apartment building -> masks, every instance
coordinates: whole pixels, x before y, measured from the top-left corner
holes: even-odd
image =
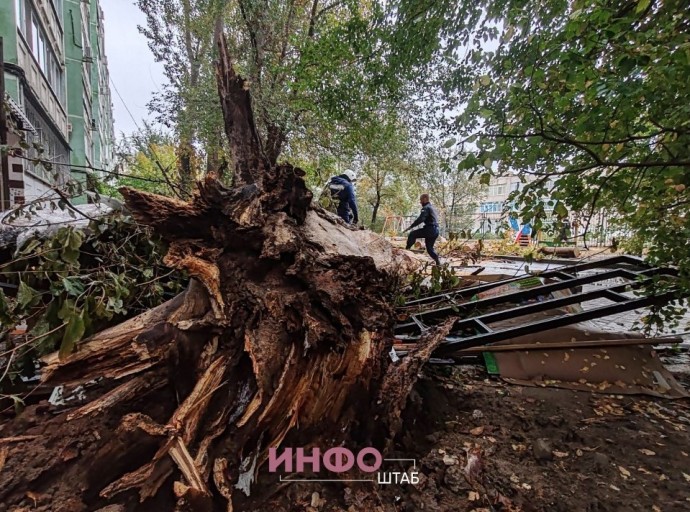
[[[478,207],[473,228],[477,236],[494,235],[504,227],[509,225],[508,212],[518,212],[513,205],[507,204],[509,196],[513,191],[521,190],[524,185],[517,175],[492,178]],[[570,242],[583,243],[582,237],[587,231],[587,244],[600,246],[608,245],[612,237],[624,237],[629,236],[628,232],[610,226],[609,217],[611,213],[602,209],[598,209],[593,212],[570,212]],[[543,198],[543,204],[547,217],[544,223],[544,228],[539,236],[539,240],[547,240],[554,235],[550,228],[554,204],[550,198]],[[554,186],[551,180],[547,185],[549,189]],[[525,180],[530,181],[534,177],[526,176]]]
[[[68,21],[65,36],[68,102],[68,116],[71,129],[70,136],[72,177],[81,181],[85,179],[85,168],[109,169],[112,160],[114,136],[112,109],[112,102],[104,43],[103,14],[98,1],[64,0],[64,14]]]
[[[22,154],[9,158],[10,205],[14,205],[48,196],[53,186],[64,184],[68,179],[84,179],[84,168],[77,166],[109,168],[112,157],[113,131],[112,108],[105,55],[103,45],[102,11],[97,0],[1,0],[0,5],[0,32],[4,45],[6,100],[19,131],[9,135],[9,143],[14,146],[21,137],[30,145]],[[34,164],[31,159],[50,161],[49,165]]]
[[[105,47],[104,15],[99,3],[94,1],[91,5],[90,27],[92,55],[94,59],[93,64],[93,77],[91,81],[92,91],[92,108],[93,116],[91,120],[91,125],[93,132],[93,167],[110,170],[113,165],[115,140],[113,110],[113,103],[110,86],[110,78]]]
[[[496,231],[503,223],[507,222],[507,216],[503,212],[507,201],[510,194],[515,191],[520,190],[523,185],[519,177],[515,175],[508,176],[492,177],[485,194],[479,204],[475,218],[474,230],[480,234],[484,235],[497,232]]]

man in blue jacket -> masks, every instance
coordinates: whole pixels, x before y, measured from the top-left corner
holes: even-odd
[[[437,265],[440,265],[440,260],[438,255],[434,249],[434,245],[439,235],[438,213],[431,203],[428,194],[423,194],[419,197],[422,208],[419,216],[405,232],[423,223],[423,227],[410,232],[408,236],[406,248],[408,250],[412,247],[417,239],[424,238],[427,252]]]
[[[353,171],[348,169],[341,175],[333,177],[329,180],[328,186],[332,198],[338,200],[337,213],[347,224],[358,224],[358,212],[355,195],[354,188],[352,184],[356,179],[356,175]]]

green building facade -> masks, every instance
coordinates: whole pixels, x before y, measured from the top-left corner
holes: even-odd
[[[13,116],[22,120],[21,125],[28,142],[38,142],[44,150],[39,157],[54,163],[50,171],[18,157],[10,162],[10,185],[13,204],[29,201],[49,195],[51,187],[62,184],[69,179],[84,181],[87,168],[110,169],[112,165],[114,136],[108,69],[104,48],[103,14],[98,0],[0,0],[0,35],[3,39],[4,49],[6,91]],[[34,150],[28,150],[24,156],[37,157]],[[87,196],[83,196],[74,202],[84,202]]]

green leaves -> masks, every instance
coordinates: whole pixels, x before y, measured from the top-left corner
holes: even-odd
[[[648,8],[651,3],[651,0],[638,0],[638,3],[635,9],[635,14],[639,14],[643,12]]]
[[[19,284],[17,296],[17,301],[19,305],[22,309],[27,310],[30,306],[35,305],[38,301],[40,297],[39,292],[28,285],[22,280]]]
[[[29,240],[16,254],[17,256],[21,256],[29,254],[35,250],[41,243],[41,241],[35,238]]]
[[[645,253],[657,264],[675,265],[680,269],[679,286],[690,294],[690,145],[690,89],[686,86],[690,70],[690,34],[676,4],[638,0],[625,4],[577,0],[566,2],[547,0],[463,3],[461,8],[445,4],[443,13],[435,12],[448,40],[462,40],[468,48],[461,63],[445,59],[443,91],[450,99],[444,113],[460,111],[446,131],[461,141],[475,140],[462,149],[469,153],[457,164],[457,170],[479,172],[481,184],[488,185],[491,176],[508,171],[522,173],[527,182],[517,198],[521,217],[531,220],[536,228],[559,222],[568,217],[590,236],[610,240],[616,230],[617,242],[639,253]],[[492,27],[506,27],[498,45],[484,44]],[[596,219],[605,217],[607,233],[593,233]],[[620,240],[620,233],[630,233],[628,242]],[[554,203],[544,207],[549,197]]]
[[[84,292],[85,288],[83,283],[78,276],[73,276],[69,277],[62,278],[62,283],[63,287],[68,296],[76,297],[80,295]]]
[[[130,146],[126,147],[121,156],[127,163],[128,171],[126,175],[119,176],[112,185],[108,184],[103,187],[106,194],[115,197],[120,197],[118,189],[126,186],[162,195],[175,196],[177,192],[168,185],[165,174],[161,169],[174,169],[177,165],[177,157],[175,143],[169,135],[155,131],[146,125],[142,130],[133,134],[130,142]],[[94,229],[107,229],[107,225],[97,225]],[[209,104],[217,108],[212,100],[208,100]]]
[[[63,260],[69,263],[76,264],[79,258],[79,249],[82,243],[83,237],[82,233],[70,227],[64,230],[62,236],[59,235],[58,239],[62,241],[62,249],[61,256]]]
[[[78,342],[85,337],[121,321],[134,314],[156,306],[181,289],[185,282],[184,277],[176,274],[169,275],[170,270],[161,264],[166,247],[146,229],[141,228],[129,219],[116,216],[91,224],[87,232],[63,227],[46,239],[32,238],[15,254],[14,259],[6,263],[8,272],[3,279],[17,286],[16,295],[7,295],[0,289],[0,337],[5,329],[26,322],[28,338],[13,360],[14,371],[19,371],[19,366],[33,366],[32,359],[57,349],[61,358],[71,353]]]
[[[561,201],[557,201],[554,207],[553,211],[556,216],[560,218],[564,218],[568,216],[568,210],[565,205]]]
[[[123,299],[114,297],[109,297],[107,301],[107,309],[112,311],[117,314],[125,312],[123,308]]]
[[[78,313],[71,307],[64,315],[63,319],[67,323],[60,347],[59,352],[59,358],[62,359],[71,354],[77,342],[83,337],[85,330],[83,312]]]

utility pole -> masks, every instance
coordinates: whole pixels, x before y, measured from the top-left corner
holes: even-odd
[[[4,57],[3,38],[0,36],[0,147],[4,146],[0,152],[0,165],[2,186],[0,192],[0,211],[6,210],[10,210],[9,164],[8,153],[6,147],[8,143],[8,134],[7,119],[5,109],[5,84]]]

